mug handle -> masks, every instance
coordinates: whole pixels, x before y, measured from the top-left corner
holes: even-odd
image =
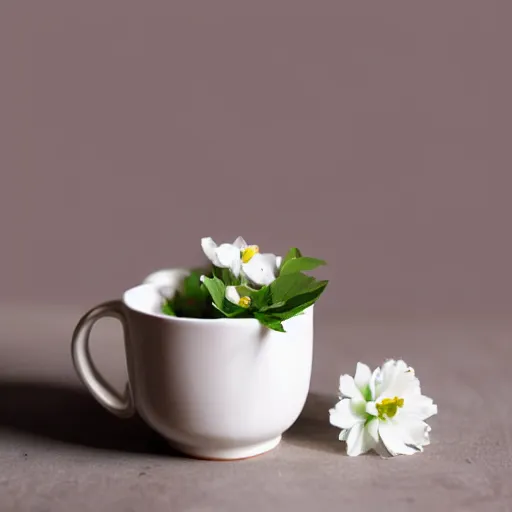
[[[98,371],[91,356],[89,344],[89,339],[92,328],[99,319],[107,317],[114,318],[121,322],[125,340],[125,351],[128,334],[128,325],[123,303],[119,300],[114,300],[99,305],[93,308],[80,319],[74,331],[71,344],[72,360],[76,371],[82,382],[93,396],[102,406],[115,415],[121,418],[127,418],[135,415],[135,407],[128,381],[123,394],[118,393],[101,375]]]

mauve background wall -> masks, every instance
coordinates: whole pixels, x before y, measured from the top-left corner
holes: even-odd
[[[225,2],[3,1],[0,5],[0,303],[37,303],[89,305],[118,295],[155,268],[202,262],[198,239],[206,234],[223,241],[241,234],[266,250],[282,252],[295,243],[310,255],[326,258],[332,265],[321,273],[333,279],[322,308],[352,313],[483,311],[510,311],[512,304],[511,178],[512,5],[510,1]]]

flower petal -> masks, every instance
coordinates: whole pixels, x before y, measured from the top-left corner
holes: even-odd
[[[376,402],[372,401],[371,402],[367,402],[366,407],[366,413],[376,417],[378,417],[378,412],[376,406]]]
[[[413,416],[421,420],[425,420],[438,413],[437,405],[433,403],[432,399],[423,395],[412,395],[410,396],[406,396],[404,400],[403,413],[408,415]]]
[[[233,303],[238,305],[240,300],[240,296],[235,286],[227,286],[226,289],[225,295],[228,300]]]
[[[380,442],[379,433],[378,434],[379,425],[379,421],[376,417],[375,419],[369,421],[366,425],[367,434],[371,437],[375,444],[376,445]]]
[[[365,417],[358,414],[353,405],[352,400],[348,399],[344,399],[336,404],[335,408],[330,410],[330,422],[332,425],[342,429],[350,429],[357,423],[364,423]]]
[[[376,368],[372,374],[369,384],[370,394],[371,401],[376,399],[376,388],[380,383],[381,376],[381,372],[380,368]]]
[[[431,429],[425,422],[413,417],[404,417],[402,416],[399,422],[399,425],[403,433],[403,439],[406,444],[416,447],[418,450],[423,451],[423,446],[430,444],[429,433]]]
[[[235,246],[231,244],[224,243],[217,247],[216,252],[217,257],[220,263],[223,268],[229,268],[231,265],[233,260],[240,259],[240,251]]]
[[[339,435],[339,440],[342,441],[346,441],[349,433],[350,433],[350,429],[342,429]]]
[[[352,429],[351,428],[346,440],[347,446],[347,455],[352,456],[356,456],[367,452],[372,449],[374,449],[377,443],[363,423],[358,423]]]
[[[359,389],[362,393],[368,387],[372,374],[370,368],[365,364],[358,362],[356,368],[356,372],[354,378],[355,384]]]
[[[376,381],[376,393],[378,397],[385,392],[394,382],[396,375],[401,371],[397,367],[397,361],[393,359],[390,359],[385,361],[381,368],[380,377],[379,381]],[[404,373],[405,369],[401,372]]]
[[[376,394],[379,399],[387,398],[391,398],[395,396],[404,397],[408,395],[417,395],[421,394],[419,381],[413,372],[408,371],[409,366],[402,360],[387,360],[382,367],[381,376],[381,384],[376,386]]]
[[[281,265],[282,261],[283,258],[280,256],[276,256],[276,260],[275,262],[276,268],[278,271]]]
[[[246,248],[247,246],[247,244],[245,240],[240,236],[233,242],[233,244],[236,248],[240,250]]]
[[[215,250],[218,262],[217,266],[230,269],[233,274],[237,277],[239,276],[241,263],[240,260],[240,250],[231,244],[222,244]]]
[[[403,431],[398,424],[390,420],[379,422],[379,435],[386,448],[393,457],[400,454],[407,455],[411,455],[419,451],[413,447],[406,444],[408,440],[407,436],[405,436]]]
[[[201,239],[201,246],[205,255],[214,265],[218,266],[219,263],[216,252],[217,247],[218,247],[211,237],[205,237]]]
[[[234,276],[238,278],[240,276],[241,270],[241,264],[242,266],[241,259],[239,258],[235,259],[233,259],[230,268],[230,270]]]
[[[250,281],[259,286],[265,286],[270,284],[274,281],[276,277],[275,273],[276,269],[276,255],[268,253],[266,254],[257,253],[246,263],[242,263],[242,269],[244,273]]]
[[[362,393],[356,385],[353,377],[347,374],[340,376],[340,382],[339,389],[342,396],[350,398],[354,398],[355,400],[362,401],[364,400]]]

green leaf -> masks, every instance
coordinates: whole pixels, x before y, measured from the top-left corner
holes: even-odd
[[[178,289],[173,297],[169,302],[176,315],[180,317],[204,318],[209,316],[212,309],[208,291],[201,282],[200,278],[203,273],[203,269],[194,270],[184,279],[179,291]]]
[[[287,301],[296,296],[311,292],[326,285],[327,281],[319,281],[314,278],[299,272],[296,273],[280,276],[270,284],[269,288],[270,288],[272,299],[272,303]]]
[[[241,280],[233,275],[229,269],[213,266],[212,277],[216,277],[222,281],[226,286],[235,285],[239,285]]]
[[[317,287],[311,291],[305,293],[301,293],[292,297],[286,301],[285,305],[275,309],[271,311],[273,315],[290,311],[290,310],[302,307],[304,308],[304,305],[314,303],[324,291],[329,281],[316,281]]]
[[[222,311],[225,295],[225,291],[226,287],[224,283],[220,279],[216,277],[210,278],[205,277],[203,283],[207,289],[216,307]]]
[[[206,318],[218,319],[219,318],[224,318],[227,316],[225,312],[217,307],[213,302],[209,302],[211,308],[209,316],[205,317]]]
[[[317,259],[309,257],[299,257],[297,258],[290,259],[281,265],[280,272],[281,276],[299,272],[307,271],[312,270],[327,263],[323,260]]]
[[[286,305],[286,302],[282,301],[280,302],[276,302],[276,303],[264,306],[259,309],[260,312],[263,312],[277,308],[280,308]]]
[[[223,317],[229,317],[229,316],[225,311],[224,309],[219,307],[214,303],[213,302],[213,306],[216,311],[221,315],[218,316]]]
[[[302,257],[302,255],[299,249],[297,248],[291,248],[283,260],[281,265],[281,269],[288,261],[298,258]]]
[[[170,303],[167,299],[162,306],[161,309],[162,313],[163,313],[170,316],[176,316],[175,312]]]
[[[317,299],[315,299],[304,303],[296,307],[290,309],[279,311],[271,311],[272,315],[276,318],[281,319],[279,320],[284,321],[303,313],[306,309],[315,303]]]
[[[257,290],[246,285],[239,285],[235,287],[240,295],[241,296],[248,296],[252,298],[258,294],[260,290]]]
[[[316,302],[327,286],[328,281],[319,281],[314,278],[301,273],[288,274],[290,275],[281,276],[270,285],[272,292],[272,301],[274,307],[265,309],[265,312],[282,321],[289,319],[301,313],[307,308]]]
[[[266,286],[258,290],[257,290],[246,285],[240,285],[236,287],[237,291],[241,297],[246,296],[251,297],[251,304],[250,309],[260,310],[262,308],[269,305],[271,296],[270,290],[268,286]]]
[[[280,319],[267,315],[263,313],[255,312],[254,316],[261,324],[270,329],[280,332],[286,332],[282,324]]]
[[[272,304],[272,296],[270,286],[265,286],[260,289],[253,292],[251,296],[253,308],[260,310]]]
[[[200,300],[204,300],[206,289],[202,285],[200,278],[201,274],[193,272],[183,280],[183,295],[189,298],[195,298]]]
[[[236,285],[240,283],[240,279],[235,277],[228,268],[223,268],[222,271],[221,275],[221,279],[224,283],[227,286],[232,285]]]
[[[249,316],[249,309],[241,307],[233,303],[227,299],[225,299],[221,308],[214,304],[214,307],[223,314],[223,316],[230,318]]]

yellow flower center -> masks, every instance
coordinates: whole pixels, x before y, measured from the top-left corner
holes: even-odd
[[[253,246],[249,246],[246,248],[241,250],[241,255],[243,264],[244,263],[248,263],[255,254],[259,253],[259,247],[256,245],[251,245]]]
[[[251,302],[251,298],[247,296],[242,296],[244,297],[241,297],[238,304],[242,307],[247,308],[250,306]]]
[[[404,399],[396,397],[392,398],[384,398],[381,402],[376,404],[376,407],[378,412],[378,416],[380,420],[385,420],[385,416],[391,418],[395,416],[399,408],[403,407],[404,403]]]

